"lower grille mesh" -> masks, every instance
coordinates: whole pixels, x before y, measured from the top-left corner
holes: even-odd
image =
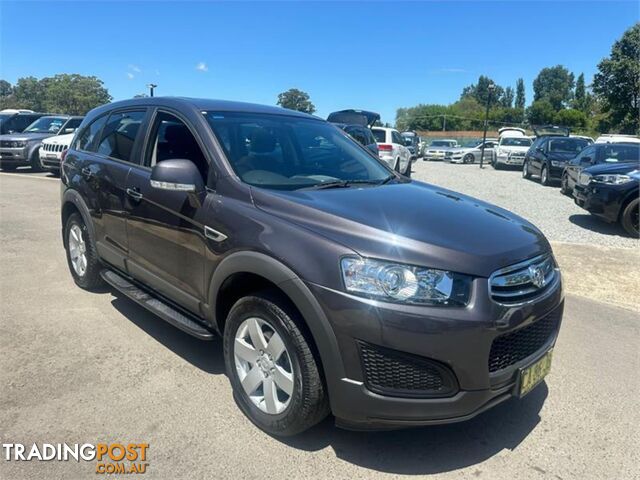
[[[399,396],[444,396],[453,393],[457,387],[452,374],[446,367],[422,357],[407,354],[361,342],[360,349],[366,385],[372,391],[386,395]]]
[[[495,338],[492,344],[488,362],[489,372],[494,372],[508,367],[524,359],[533,354],[543,347],[557,330],[561,312],[555,311],[527,326],[512,332],[504,334]]]

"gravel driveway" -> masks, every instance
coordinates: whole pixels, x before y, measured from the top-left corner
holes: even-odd
[[[490,166],[480,169],[478,164],[463,165],[419,160],[413,164],[413,178],[434,184],[472,196],[507,209],[525,218],[537,226],[547,237],[550,241],[591,244],[600,246],[626,248],[636,248],[640,245],[639,241],[628,236],[618,224],[609,224],[593,216],[573,203],[573,199],[562,195],[557,187],[542,187],[537,179],[529,180],[523,179],[520,170],[495,170]]]

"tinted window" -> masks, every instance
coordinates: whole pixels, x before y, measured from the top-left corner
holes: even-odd
[[[376,143],[376,140],[370,130],[367,129],[363,132],[365,132],[366,141],[365,145],[371,145]]]
[[[79,150],[93,151],[93,147],[95,143],[96,137],[101,131],[107,119],[107,115],[105,115],[95,120],[89,125],[85,127],[77,141],[75,148]]]
[[[156,118],[154,122],[152,138],[150,145],[151,151],[144,163],[148,166],[153,166],[157,163],[170,159],[187,159],[192,161],[198,168],[206,183],[208,172],[208,163],[196,139],[186,125],[179,119],[172,115],[162,112]]]
[[[395,131],[392,131],[392,139],[393,143],[397,144],[404,145],[405,143],[403,139],[399,133]]]
[[[344,181],[357,181],[377,183],[389,177],[389,171],[364,150],[360,148],[342,132],[326,122],[311,119],[278,115],[225,112],[207,112],[206,118],[219,141],[232,168],[245,183],[266,188],[290,190],[314,186],[329,182]]]
[[[640,160],[640,144],[636,145],[607,144],[601,148],[601,153],[599,161],[600,163],[605,162],[610,163],[636,161]]]
[[[102,132],[101,139],[97,149],[98,153],[117,159],[136,163],[135,159],[131,158],[135,141],[145,115],[145,111],[129,111],[111,114]]]
[[[577,154],[583,149],[591,143],[588,140],[579,138],[556,137],[554,138],[550,138],[548,144],[548,152],[573,153]]]
[[[344,130],[362,145],[366,145],[368,144],[366,135],[364,130],[360,128],[354,127],[348,127]]]
[[[374,136],[377,143],[386,143],[386,131],[384,130],[377,129],[373,129],[372,132]]]

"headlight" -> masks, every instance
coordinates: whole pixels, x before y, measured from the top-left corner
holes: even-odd
[[[18,141],[13,141],[11,145],[14,148],[22,148],[26,146],[26,142]]]
[[[469,301],[471,286],[471,277],[447,271],[386,262],[377,260],[347,257],[342,259],[341,264],[344,283],[347,291],[361,296],[389,301],[405,303],[450,306],[465,306]]]
[[[598,175],[592,176],[591,181],[596,183],[600,183],[618,185],[626,183],[633,179],[629,175],[617,174],[604,174],[602,175]]]
[[[560,167],[564,165],[564,162],[560,161],[551,161],[551,165],[555,167]]]

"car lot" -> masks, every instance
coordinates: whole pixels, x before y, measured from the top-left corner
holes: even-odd
[[[632,295],[638,284],[630,265],[637,265],[637,241],[623,236],[621,232],[585,228],[571,221],[571,216],[584,214],[557,191],[520,179],[520,172],[481,170],[477,166],[419,162],[414,165],[414,177],[484,198],[530,219],[550,237],[565,272],[578,279],[583,269],[592,273],[591,263],[600,270],[595,284],[584,292],[569,280],[566,313],[548,382],[522,401],[511,401],[467,423],[405,431],[380,433],[347,432],[334,428],[330,419],[303,435],[284,441],[271,438],[251,425],[234,404],[225,375],[220,342],[202,343],[166,324],[133,303],[107,290],[93,294],[75,288],[66,266],[59,232],[58,180],[39,173],[0,174],[0,208],[2,249],[0,256],[2,304],[0,352],[3,367],[0,371],[0,427],[3,442],[68,442],[129,441],[149,443],[149,478],[379,478],[404,475],[433,474],[434,478],[633,478],[637,469],[631,452],[639,440],[636,428],[640,415],[635,405],[640,386],[637,376],[640,360],[637,354],[638,317],[631,303],[625,309],[584,298],[597,296],[605,277],[614,276]],[[0,478],[73,478],[93,474],[94,464],[69,462],[1,462]]]

